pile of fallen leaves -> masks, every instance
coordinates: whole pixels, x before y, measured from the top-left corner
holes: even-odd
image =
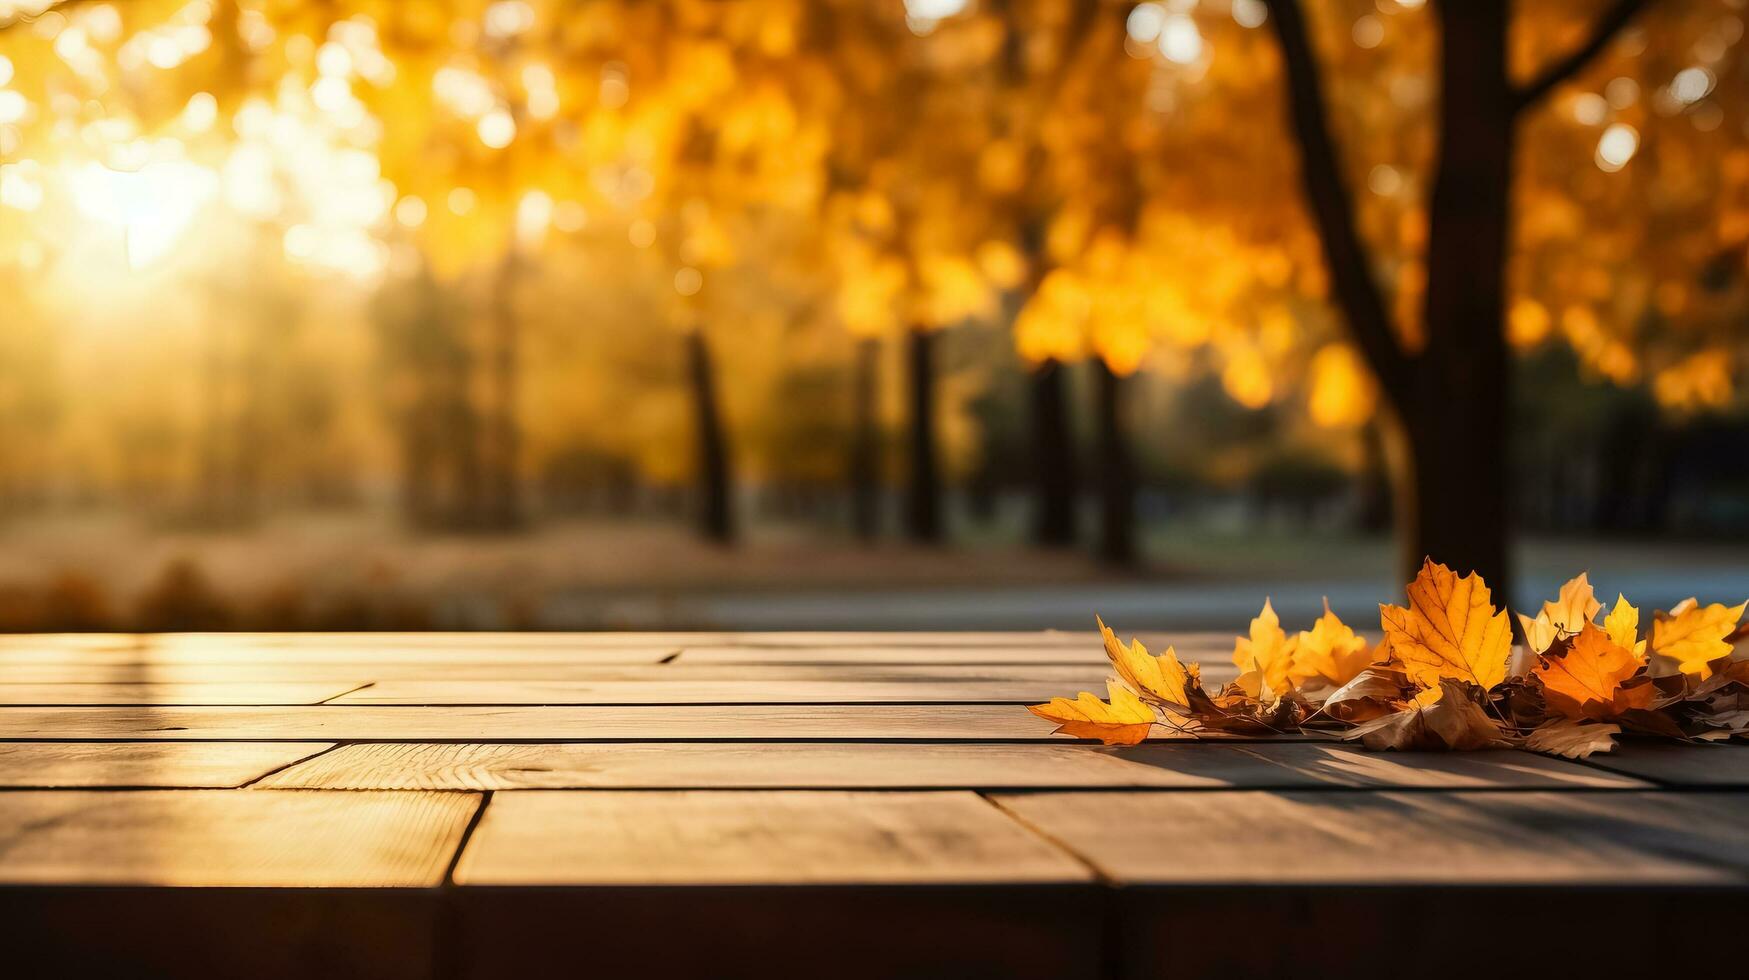
[[[1625,731],[1688,740],[1718,740],[1749,734],[1749,629],[1737,626],[1748,605],[1701,605],[1692,598],[1652,617],[1649,630],[1641,631],[1639,611],[1620,595],[1605,616],[1585,573],[1573,579],[1534,617],[1518,615],[1524,642],[1515,648],[1507,612],[1492,605],[1489,589],[1478,575],[1460,576],[1429,558],[1407,588],[1408,606],[1380,605],[1383,641],[1373,647],[1326,607],[1311,629],[1289,637],[1268,601],[1233,650],[1239,678],[1214,693],[1204,688],[1198,663],[1182,664],[1171,647],[1156,657],[1134,640],[1126,647],[1101,620],[1104,645],[1116,675],[1107,681],[1109,701],[1083,691],[1076,699],[1058,698],[1028,710],[1059,724],[1058,731],[1111,744],[1136,744],[1161,724],[1180,734],[1261,735],[1334,731],[1374,749],[1474,749],[1514,746],[1574,758],[1614,748],[1613,736]]]

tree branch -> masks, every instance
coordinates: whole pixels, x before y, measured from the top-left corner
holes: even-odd
[[[1324,113],[1320,70],[1309,40],[1298,0],[1265,0],[1283,55],[1292,123],[1301,151],[1301,172],[1307,199],[1317,224],[1321,245],[1337,297],[1356,343],[1369,362],[1387,397],[1400,408],[1412,392],[1411,361],[1398,342],[1379,287],[1370,271],[1368,257],[1354,224],[1352,201],[1338,164],[1337,154]]]
[[[1601,15],[1593,27],[1590,37],[1574,51],[1547,66],[1526,83],[1518,87],[1514,93],[1513,112],[1521,112],[1548,94],[1550,90],[1579,72],[1602,51],[1640,10],[1650,4],[1650,0],[1615,0],[1612,6]]]

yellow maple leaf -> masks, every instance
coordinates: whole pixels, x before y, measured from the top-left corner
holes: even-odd
[[[1259,615],[1250,622],[1249,637],[1236,637],[1233,661],[1242,673],[1237,682],[1247,695],[1268,702],[1276,700],[1293,688],[1289,676],[1297,639],[1290,639],[1281,628],[1279,618],[1267,598]]]
[[[1645,658],[1646,640],[1638,638],[1639,613],[1636,607],[1628,603],[1624,596],[1618,593],[1618,597],[1604,621],[1603,628],[1610,640],[1618,645],[1631,650],[1638,657]]]
[[[1288,679],[1297,688],[1303,688],[1316,677],[1338,688],[1352,680],[1373,661],[1367,640],[1357,635],[1332,612],[1326,598],[1323,615],[1314,623],[1312,630],[1298,633]]]
[[[1407,586],[1409,608],[1381,604],[1381,622],[1391,656],[1401,663],[1412,680],[1425,687],[1437,686],[1441,678],[1454,678],[1475,683],[1487,691],[1504,681],[1511,641],[1506,612],[1494,609],[1487,584],[1475,573],[1461,578],[1445,566],[1426,559],[1415,580]]]
[[[1151,656],[1141,642],[1133,639],[1127,647],[1119,641],[1114,632],[1096,617],[1102,636],[1105,652],[1122,681],[1142,700],[1187,713],[1189,701],[1186,691],[1189,674],[1170,645],[1160,656]]]
[[[1613,641],[1605,631],[1588,623],[1564,655],[1556,657],[1544,657],[1532,673],[1541,681],[1548,706],[1568,718],[1606,718],[1619,712],[1618,701],[1624,683],[1639,671],[1642,661],[1627,648]]]
[[[1531,651],[1540,654],[1546,652],[1557,639],[1570,638],[1579,634],[1585,625],[1591,623],[1601,607],[1588,580],[1588,573],[1582,573],[1563,585],[1555,601],[1545,601],[1537,616],[1533,619],[1522,614],[1518,617]]]
[[[1691,597],[1672,609],[1668,615],[1655,618],[1651,629],[1650,646],[1654,654],[1668,662],[1674,662],[1681,673],[1704,679],[1713,674],[1709,662],[1731,654],[1732,647],[1724,638],[1732,633],[1749,603],[1728,607],[1717,603],[1702,607]]]
[[[1080,738],[1095,738],[1107,744],[1135,744],[1146,738],[1156,718],[1155,712],[1115,678],[1107,681],[1109,704],[1090,692],[1080,692],[1076,699],[1057,697],[1047,703],[1028,706],[1029,712],[1058,724],[1056,731]]]

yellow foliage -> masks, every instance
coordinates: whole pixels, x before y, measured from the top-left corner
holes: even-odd
[[[1478,574],[1459,577],[1451,569],[1428,558],[1408,588],[1409,606],[1380,605],[1381,621],[1391,656],[1402,663],[1410,678],[1425,687],[1436,687],[1441,677],[1469,681],[1488,691],[1504,680],[1511,641],[1506,612],[1492,607],[1489,590]]]

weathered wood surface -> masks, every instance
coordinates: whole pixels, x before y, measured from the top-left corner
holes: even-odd
[[[363,686],[365,682],[315,682],[247,683],[206,682],[176,683],[119,681],[112,683],[0,683],[0,706],[117,706],[220,705],[272,706],[313,705],[337,698]]]
[[[860,743],[401,744],[373,743],[347,745],[261,780],[259,788],[492,790],[598,788],[686,789],[809,788],[1117,788],[1121,787],[1232,788],[1647,788],[1644,782],[1570,763],[1517,752],[1386,755],[1325,744],[1273,744],[1263,748],[1236,745],[1148,744],[1130,747],[1006,744],[888,744]]]
[[[734,705],[779,704],[975,703],[1028,704],[1049,700],[1077,682],[1053,676],[1036,679],[942,679],[923,684],[913,680],[839,680],[783,681],[733,679],[692,681],[661,679],[625,681],[382,681],[336,696],[332,703],[370,705],[574,705],[701,704]],[[1081,687],[1102,686],[1096,669],[1080,679]]]
[[[151,790],[123,793],[70,791],[15,791],[0,796],[0,884],[304,887],[432,886],[438,884],[481,798],[474,794],[308,792],[261,794],[243,791]]]
[[[303,742],[174,743],[154,742],[104,743],[97,742],[0,742],[0,788],[95,788],[114,787],[235,788],[332,748],[332,744]]]
[[[1065,853],[1008,819],[975,794],[962,791],[919,793],[866,793],[819,791],[712,792],[660,791],[610,793],[560,792],[498,794],[471,840],[454,874],[458,884],[524,885],[920,884],[1063,883],[1091,881],[1089,870]]]
[[[1498,927],[1502,909],[1534,892],[1538,921],[1613,938],[1610,955],[1576,956],[1596,976],[1625,965],[1663,970],[1691,926],[1668,909],[1703,907],[1713,916],[1749,913],[1749,793],[1749,746],[1659,745],[1630,739],[1619,754],[1577,763],[1522,753],[1380,754],[1322,739],[1174,739],[1117,749],[1063,738],[1019,704],[1101,687],[1108,668],[1094,632],[1033,634],[409,634],[0,637],[0,918],[68,974],[242,975],[524,976],[569,969],[681,976],[723,975],[759,956],[764,972],[873,976],[1382,975],[1407,963],[1436,974],[1450,936],[1421,924],[1439,921],[1465,933]],[[1230,636],[1172,637],[1212,685],[1232,677]],[[1529,955],[1537,976],[1565,970],[1565,960]],[[1350,922],[1378,924],[1353,941]]]
[[[1725,787],[1749,789],[1749,745],[1709,744],[1690,745],[1658,743],[1648,740],[1631,740],[1614,753],[1592,757],[1593,764],[1603,768],[1668,785],[1682,787]]]
[[[999,805],[1091,861],[1109,878],[1130,885],[1387,884],[1742,884],[1749,869],[1749,797],[1718,794],[1642,793],[1323,793],[1234,791],[1225,793],[1038,794],[997,796]],[[1138,831],[1171,826],[1171,835]]]

